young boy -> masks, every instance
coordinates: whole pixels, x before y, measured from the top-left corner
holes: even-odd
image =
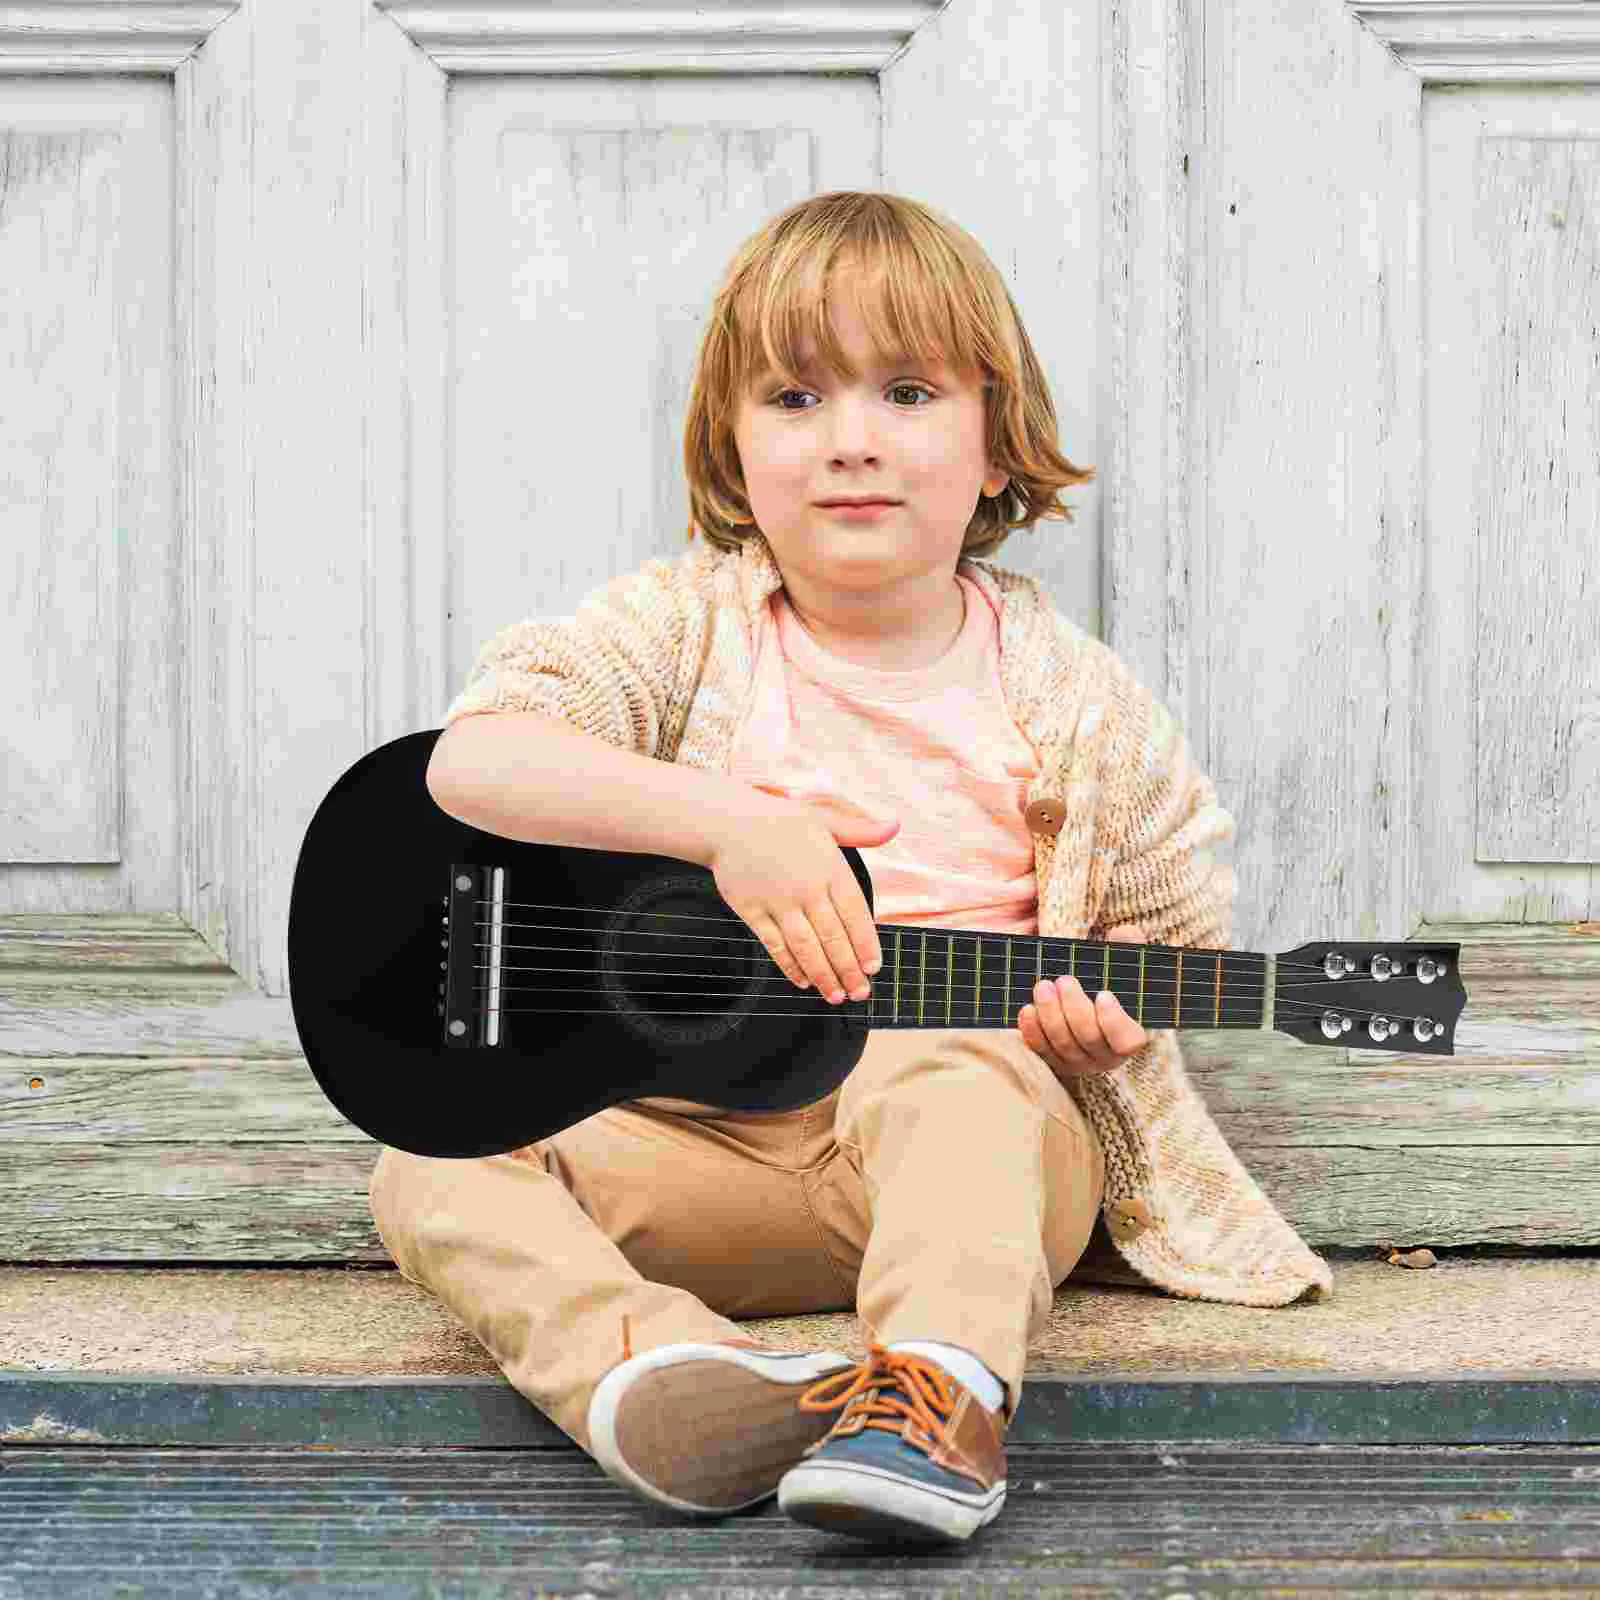
[[[840,192],[794,206],[745,243],[718,292],[700,354],[685,432],[691,552],[612,580],[566,620],[512,624],[488,643],[434,750],[428,786],[442,809],[488,832],[558,844],[669,855],[701,864],[789,981],[838,1003],[865,998],[883,957],[873,919],[838,846],[860,848],[882,922],[1227,948],[1233,876],[1205,853],[1234,829],[1172,720],[1108,650],[1066,621],[1038,582],[979,559],[1039,517],[1071,520],[1055,492],[1092,477],[1059,454],[1049,390],[1003,281],[971,237],[926,207],[891,194]],[[750,1114],[659,1098],[618,1105],[529,1148],[480,1160],[432,1160],[384,1148],[371,1179],[373,1218],[403,1274],[448,1303],[524,1393],[622,1483],[689,1516],[719,1516],[777,1498],[792,1518],[857,1536],[959,1540],[996,1517],[1005,1499],[1004,1435],[1019,1403],[1026,1353],[1068,1273],[1238,1304],[1277,1305],[1331,1292],[1331,1273],[1282,1218],[1226,1145],[1186,1077],[1172,1032],[1149,1034],[1114,1001],[1052,973],[1006,1027],[877,1030],[845,1083],[814,1106]],[[864,1361],[830,1350],[782,1355],[744,1337],[737,1319],[853,1307],[871,1336]]]

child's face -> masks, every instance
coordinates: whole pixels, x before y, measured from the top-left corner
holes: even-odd
[[[817,361],[815,350],[801,349],[804,388],[786,387],[770,376],[759,377],[739,402],[733,431],[752,512],[786,578],[798,573],[823,586],[864,590],[940,572],[953,573],[980,492],[997,494],[1008,480],[987,461],[985,449],[985,395],[980,374],[959,375],[945,366],[905,361],[879,365],[849,282],[843,282],[829,303],[833,326],[861,375],[853,385],[831,376]],[[901,503],[868,518],[847,517],[817,504],[832,495],[883,495]]]

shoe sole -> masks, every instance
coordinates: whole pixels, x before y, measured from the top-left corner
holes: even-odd
[[[1005,1502],[1006,1482],[1003,1478],[988,1491],[967,1495],[928,1484],[911,1483],[899,1476],[858,1464],[839,1462],[803,1463],[784,1476],[779,1487],[779,1508],[796,1522],[865,1539],[932,1541],[961,1541],[997,1517]]]
[[[680,1343],[647,1350],[612,1369],[595,1389],[587,1416],[591,1455],[611,1479],[670,1509],[693,1517],[723,1517],[770,1500],[782,1478],[837,1419],[833,1414],[801,1411],[796,1404],[800,1390],[855,1363],[837,1353],[774,1357],[725,1345]]]

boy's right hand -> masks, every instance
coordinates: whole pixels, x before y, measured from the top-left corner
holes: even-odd
[[[866,998],[871,991],[866,975],[881,967],[881,952],[873,919],[859,884],[838,846],[871,847],[885,844],[901,826],[898,820],[879,822],[851,802],[826,798],[800,802],[769,793],[736,819],[708,863],[721,897],[761,941],[785,975],[801,989],[811,984],[832,1003]]]

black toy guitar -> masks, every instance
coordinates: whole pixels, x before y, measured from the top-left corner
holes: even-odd
[[[868,999],[831,1006],[812,989],[798,990],[721,898],[710,870],[669,857],[524,843],[481,831],[442,812],[425,786],[438,728],[403,736],[365,755],[338,779],[314,813],[298,855],[288,916],[288,967],[293,1018],[311,1071],[336,1110],[375,1139],[419,1155],[465,1158],[506,1152],[548,1136],[618,1102],[655,1094],[736,1110],[783,1110],[821,1099],[850,1073],[872,1028],[1012,1027],[1037,978],[1071,972],[1090,992],[1107,987],[1145,1029],[1273,1029],[1308,1043],[1448,1055],[1465,1000],[1455,943],[1313,941],[1277,955],[876,924],[884,960]],[[841,847],[871,908],[873,888],[857,849]]]

